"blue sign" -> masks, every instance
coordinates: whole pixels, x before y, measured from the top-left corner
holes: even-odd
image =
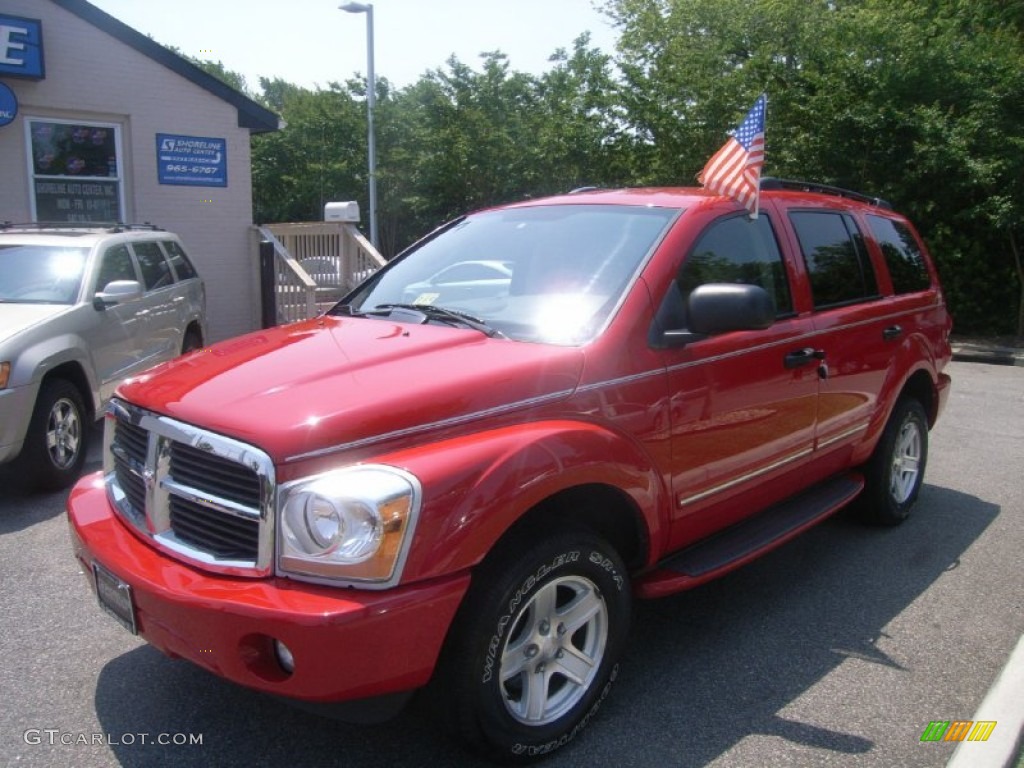
[[[0,74],[38,79],[43,79],[45,75],[42,40],[42,26],[41,21],[6,15],[0,15]]]
[[[156,145],[158,164],[158,180],[160,184],[178,185],[227,187],[226,139],[165,134],[157,133],[156,138]]]
[[[0,127],[4,126],[12,122],[16,117],[18,110],[18,104],[16,96],[12,90],[4,84],[0,82]]]

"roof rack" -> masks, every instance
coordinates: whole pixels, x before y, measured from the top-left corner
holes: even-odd
[[[833,186],[811,182],[783,179],[772,177],[762,177],[760,185],[761,190],[790,190],[821,193],[847,198],[885,209],[892,210],[892,205],[886,200],[879,197],[872,197],[853,191]]]
[[[45,221],[16,223],[5,221],[0,224],[0,231],[17,230],[104,230],[111,233],[139,230],[152,231],[165,231],[160,227],[149,222],[139,224],[129,224],[122,222],[71,222],[67,221],[47,222]]]
[[[581,194],[594,191],[599,191],[602,187],[594,186],[583,186],[572,189],[567,193],[570,195]]]

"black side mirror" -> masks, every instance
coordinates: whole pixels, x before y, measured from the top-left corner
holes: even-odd
[[[700,340],[714,334],[740,330],[762,330],[771,326],[775,319],[775,308],[773,300],[763,288],[755,285],[724,283],[709,283],[698,287],[692,291],[686,301],[687,328],[667,330],[662,334],[664,346],[676,347]]]

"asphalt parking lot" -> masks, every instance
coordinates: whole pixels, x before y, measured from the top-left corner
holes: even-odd
[[[575,743],[544,762],[544,766],[944,766],[956,744],[920,741],[931,720],[970,720],[1024,631],[1024,368],[957,362],[949,366],[955,385],[945,415],[932,434],[930,464],[914,516],[897,530],[870,529],[841,514],[764,558],[693,592],[639,605],[622,673],[601,714]],[[477,764],[430,725],[427,701],[384,726],[355,726],[328,721],[220,680],[187,663],[168,659],[130,635],[99,610],[70,550],[61,494],[42,496],[11,490],[11,477],[0,471],[0,621],[0,764],[23,766],[422,766],[460,766]],[[972,765],[987,766],[986,743],[970,743]],[[93,444],[89,466],[99,466],[98,445]]]

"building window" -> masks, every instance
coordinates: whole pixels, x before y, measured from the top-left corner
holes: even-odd
[[[26,120],[33,220],[44,222],[117,222],[123,219],[123,192],[119,126],[113,124],[31,118]]]

